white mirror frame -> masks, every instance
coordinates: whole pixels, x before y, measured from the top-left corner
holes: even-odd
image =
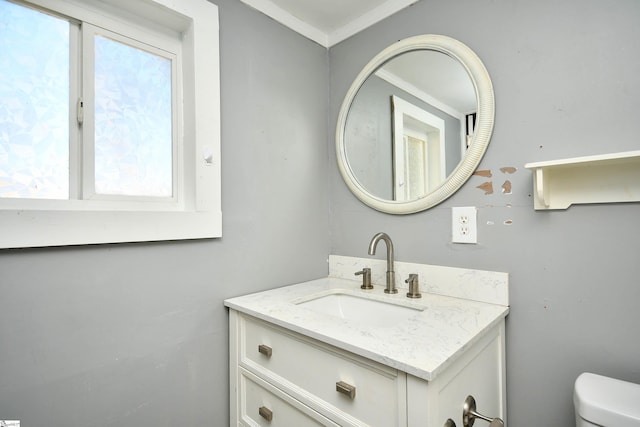
[[[392,214],[410,214],[431,208],[453,195],[473,174],[487,149],[493,129],[495,111],[493,87],[488,72],[479,58],[471,49],[462,43],[449,37],[440,35],[420,35],[401,40],[386,48],[372,59],[357,76],[347,93],[341,107],[338,117],[336,135],[336,151],[339,170],[350,191],[362,202],[379,211]],[[423,197],[412,201],[393,201],[380,198],[367,191],[357,180],[348,163],[344,138],[344,132],[349,109],[358,91],[367,78],[386,62],[403,53],[418,50],[430,50],[442,52],[459,61],[469,74],[476,92],[477,106],[477,115],[475,132],[463,159],[443,183]]]

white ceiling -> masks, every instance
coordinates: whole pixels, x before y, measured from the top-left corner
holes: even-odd
[[[419,0],[240,0],[297,32],[325,47],[329,47],[357,33]]]

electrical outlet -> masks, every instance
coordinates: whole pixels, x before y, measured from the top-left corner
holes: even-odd
[[[476,207],[452,207],[452,243],[462,243],[477,244],[477,211]]]

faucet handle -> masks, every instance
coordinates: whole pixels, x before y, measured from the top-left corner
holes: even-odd
[[[355,275],[362,275],[363,277],[363,281],[361,287],[363,289],[373,289],[373,285],[371,283],[371,269],[369,268],[363,268],[362,270],[355,273]]]
[[[409,284],[409,292],[407,293],[407,297],[412,298],[421,298],[421,294],[419,290],[419,283],[418,274],[410,274],[408,279],[404,282]]]

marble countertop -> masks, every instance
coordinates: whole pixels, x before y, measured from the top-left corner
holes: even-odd
[[[319,279],[225,300],[225,305],[230,308],[316,339],[426,380],[432,380],[447,366],[506,316],[510,308],[506,306],[423,292],[421,299],[409,299],[401,288],[398,294],[390,295],[383,292],[384,287],[377,286],[372,290],[360,290],[360,281],[331,277]],[[416,314],[404,321],[381,326],[320,313],[296,304],[331,293],[345,293],[417,308]]]

